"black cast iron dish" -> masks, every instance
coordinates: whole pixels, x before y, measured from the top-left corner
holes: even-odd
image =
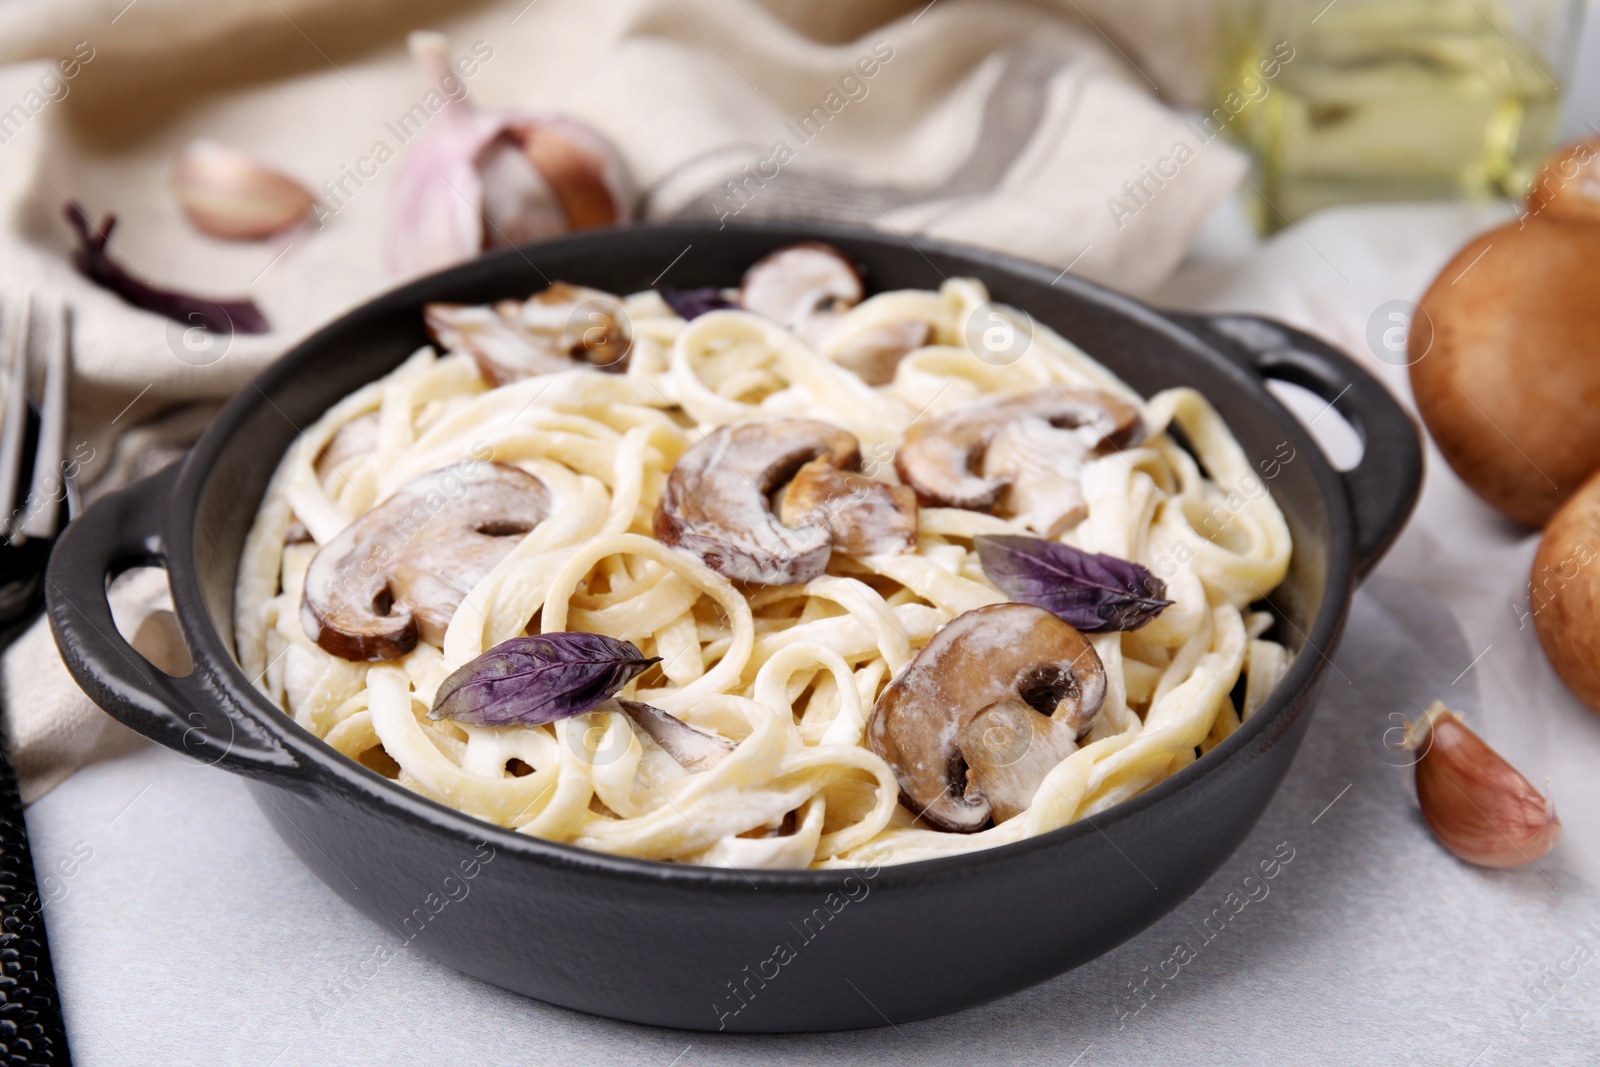
[[[546,1001],[616,1018],[691,1029],[774,1032],[878,1026],[956,1010],[1036,983],[1089,960],[1139,932],[1195,891],[1245,838],[1276,790],[1299,744],[1357,579],[1374,565],[1410,513],[1421,477],[1416,428],[1381,385],[1340,354],[1304,334],[1257,319],[1171,316],[1051,270],[987,252],[855,230],[812,226],[732,228],[684,224],[599,231],[490,256],[414,283],[349,314],[294,349],[229,404],[184,462],[97,503],[62,536],[49,568],[49,610],[57,641],[75,678],[104,709],[143,735],[244,776],[278,834],[329,887],[376,922],[457,970]],[[766,251],[804,238],[831,241],[864,265],[871,288],[937,287],[945,277],[978,276],[999,299],[1062,332],[1146,395],[1179,383],[1197,386],[1221,412],[1285,512],[1294,538],[1293,566],[1271,601],[1293,658],[1287,677],[1265,705],[1225,743],[1169,780],[1109,811],[1043,836],[969,855],[847,872],[743,872],[631,860],[541,841],[495,827],[422,798],[337,754],[269,703],[237,666],[232,647],[233,590],[241,547],[274,467],[297,433],[342,396],[389,371],[426,340],[420,308],[427,301],[483,302],[531,293],[555,278],[624,294],[647,287],[671,263],[669,282],[681,287],[730,283]],[[184,679],[161,674],[119,638],[104,598],[109,576],[144,563],[165,566],[196,670]],[[1341,476],[1263,384],[1263,375],[1295,381],[1324,397],[1355,426],[1366,444],[1361,465]]]

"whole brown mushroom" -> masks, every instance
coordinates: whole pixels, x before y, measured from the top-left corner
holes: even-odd
[[[1528,215],[1584,220],[1600,223],[1600,137],[1573,143],[1556,152],[1546,161],[1527,198]]]
[[[1571,691],[1594,712],[1600,713],[1600,473],[1595,474],[1549,521],[1535,557],[1530,578],[1528,611],[1548,660]]]
[[[1576,146],[1557,156],[1536,185],[1526,217],[1477,237],[1455,256],[1424,295],[1410,336],[1411,382],[1419,412],[1448,464],[1486,502],[1521,523],[1540,527],[1600,464],[1600,358],[1596,358],[1596,339],[1600,333],[1600,202],[1590,190],[1596,183],[1593,162],[1579,166]],[[1594,147],[1584,147],[1588,159],[1594,159]]]

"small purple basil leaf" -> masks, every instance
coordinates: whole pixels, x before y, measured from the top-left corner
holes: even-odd
[[[1025,536],[981,535],[973,540],[985,574],[1012,599],[1048,610],[1084,633],[1137,630],[1151,621],[1173,602],[1165,598],[1166,584],[1139,564],[1104,554],[1091,554],[1060,543]]]
[[[712,311],[734,309],[737,305],[723,297],[720,289],[710,286],[687,290],[679,290],[665,285],[656,287],[663,299],[673,311],[686,321],[691,321],[699,316]]]
[[[587,712],[607,699],[661,658],[644,656],[633,643],[597,634],[574,632],[559,632],[510,639],[494,647],[455,671],[440,685],[429,717],[483,726],[542,725]]]
[[[260,309],[249,299],[217,300],[155,287],[134,277],[110,257],[106,247],[116,220],[114,215],[107,215],[97,232],[81,208],[70,200],[64,206],[64,215],[78,234],[81,244],[71,258],[76,269],[87,278],[119,296],[130,305],[158,314],[188,326],[197,326],[212,332],[225,333],[260,334],[268,331],[268,324]]]

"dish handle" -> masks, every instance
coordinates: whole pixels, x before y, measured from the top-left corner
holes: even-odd
[[[1339,472],[1347,491],[1355,533],[1355,574],[1363,578],[1380,560],[1404,526],[1418,499],[1423,473],[1423,448],[1416,422],[1380,381],[1342,352],[1310,334],[1271,319],[1242,314],[1206,316],[1181,315],[1172,316],[1216,346],[1242,359],[1262,377],[1291,382],[1326,400],[1354,429],[1364,444],[1361,459],[1353,469]]]
[[[178,678],[155,667],[118,632],[107,597],[111,580],[137,566],[167,567],[161,533],[182,461],[175,462],[151,477],[103,497],[68,525],[54,547],[46,573],[46,605],[54,637],[69,672],[94,702],[133,731],[199,761],[250,776],[280,777],[299,768],[294,757],[240,706],[232,692],[198,656],[191,674]]]

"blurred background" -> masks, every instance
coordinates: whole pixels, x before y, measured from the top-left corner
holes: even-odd
[[[636,0],[599,6],[564,0],[488,2],[252,0],[2,0],[0,25],[0,290],[36,284],[74,286],[62,201],[78,201],[91,219],[116,214],[114,245],[145,281],[217,296],[251,295],[262,311],[267,332],[170,359],[165,328],[86,287],[77,308],[86,345],[79,376],[118,398],[151,384],[153,397],[227,394],[292,338],[425,264],[394,261],[395,231],[426,226],[396,182],[445,123],[425,129],[445,75],[477,110],[514,110],[577,122],[616,149],[627,185],[614,191],[627,217],[826,217],[1000,247],[1142,295],[1194,300],[1193,283],[1163,290],[1183,262],[1212,262],[1330,207],[1403,201],[1490,203],[1520,197],[1556,140],[1587,135],[1600,110],[1599,31],[1579,0],[883,0]],[[187,147],[208,140],[294,182],[314,202],[304,224],[239,240],[196,221],[194,198],[241,192],[213,166],[179,186]],[[446,33],[444,66],[430,75],[406,44],[417,29]],[[614,212],[544,221],[545,230],[615,221]]]

